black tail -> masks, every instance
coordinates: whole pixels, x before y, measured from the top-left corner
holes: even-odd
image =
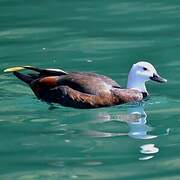
[[[30,66],[23,66],[23,68],[35,71],[41,74],[39,75],[42,76],[59,76],[68,74],[68,73],[60,69],[43,69]]]
[[[35,79],[29,75],[22,74],[18,72],[14,71],[16,72],[13,72],[13,73],[16,77],[29,85],[30,83],[31,85],[31,82]]]
[[[19,79],[28,84],[31,84],[32,81],[42,77],[51,76],[59,76],[68,74],[68,73],[60,69],[43,69],[30,66],[17,66],[19,67],[14,67],[3,70],[5,71],[3,72],[12,73]],[[26,69],[31,70],[37,72],[39,73],[29,74],[22,74],[17,71],[24,70],[22,69]]]
[[[23,68],[27,69],[41,73],[45,70],[43,69],[30,66],[23,66]]]

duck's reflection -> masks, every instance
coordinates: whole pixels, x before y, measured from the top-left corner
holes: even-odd
[[[132,138],[137,139],[145,140],[157,138],[159,136],[150,134],[151,131],[153,129],[146,124],[147,120],[147,115],[145,111],[144,110],[144,104],[139,103],[141,104],[139,104],[135,104],[128,106],[127,114],[118,114],[106,113],[100,114],[98,118],[96,119],[95,123],[100,122],[98,123],[102,123],[110,121],[118,121],[126,123],[128,125],[128,129],[129,129],[128,133],[120,133],[100,132],[95,132],[93,131],[91,135],[98,137],[108,137],[119,136],[123,136],[127,135]],[[154,145],[156,144],[150,144],[145,141],[144,140],[140,147],[140,153],[144,154],[144,156],[139,158],[139,160],[146,160],[150,159],[154,157],[154,154],[159,152],[159,148]],[[145,145],[144,142],[145,142],[146,142]]]
[[[134,104],[129,106],[128,107],[127,114],[118,114],[108,113],[106,112],[98,115],[98,118],[93,122],[96,123],[101,123],[113,121],[118,121],[126,123],[128,126],[129,132],[127,133],[112,133],[108,135],[110,136],[127,135],[135,139],[152,139],[157,137],[156,135],[152,135],[148,134],[151,130],[151,126],[150,128],[146,123],[147,115],[144,110],[144,105],[142,104]],[[105,132],[104,135],[105,138],[107,136]],[[103,137],[103,134],[102,135]]]

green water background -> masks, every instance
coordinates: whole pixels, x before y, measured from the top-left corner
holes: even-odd
[[[148,82],[147,87],[151,95],[151,99],[144,103],[144,110],[148,116],[144,118],[147,124],[134,126],[137,128],[144,129],[151,138],[142,138],[131,135],[131,123],[124,122],[129,116],[129,105],[91,110],[77,110],[58,106],[55,110],[48,110],[49,106],[37,100],[28,87],[11,75],[0,73],[0,135],[1,139],[0,148],[0,179],[104,179],[180,179],[179,169],[180,163],[179,143],[180,135],[179,99],[180,39],[180,2],[176,0],[172,1],[166,0],[143,0],[139,1],[121,0],[102,0],[90,1],[84,0],[48,1],[0,0],[0,67],[1,73],[4,68],[21,65],[30,65],[40,67],[52,67],[72,71],[77,70],[95,72],[109,76],[124,86],[126,85],[127,75],[132,64],[140,60],[144,59],[154,64],[160,74],[168,79],[168,83],[164,85]],[[149,154],[142,152],[143,145],[150,145],[155,145],[155,152],[152,147]]]

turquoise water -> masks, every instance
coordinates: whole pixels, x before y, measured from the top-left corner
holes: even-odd
[[[84,180],[101,179],[180,179],[179,171],[180,159],[179,147],[180,129],[179,105],[180,101],[178,90],[180,86],[179,79],[180,53],[180,1],[145,0],[137,1],[124,0],[120,1],[115,0],[89,1],[85,0],[67,1],[34,1],[0,0],[0,71],[8,67],[20,65],[30,65],[40,67],[53,67],[71,71],[80,70],[100,73],[111,77],[122,85],[126,86],[127,74],[132,64],[144,58],[154,64],[160,74],[169,80],[167,84],[158,84],[150,81],[147,85],[151,98],[141,105],[126,105],[90,110],[80,110],[58,106],[56,109],[50,110],[48,105],[37,100],[28,87],[11,75],[0,73],[0,135],[1,139],[0,148],[0,179],[80,179]],[[142,115],[133,114],[136,112]]]

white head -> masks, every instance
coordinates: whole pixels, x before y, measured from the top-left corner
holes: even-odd
[[[167,82],[167,80],[159,76],[156,70],[153,65],[147,62],[145,62],[141,61],[133,65],[129,73],[128,78],[127,88],[134,89],[138,90],[138,91],[147,93],[146,86],[145,87],[145,82],[151,80],[156,81],[162,83]]]

